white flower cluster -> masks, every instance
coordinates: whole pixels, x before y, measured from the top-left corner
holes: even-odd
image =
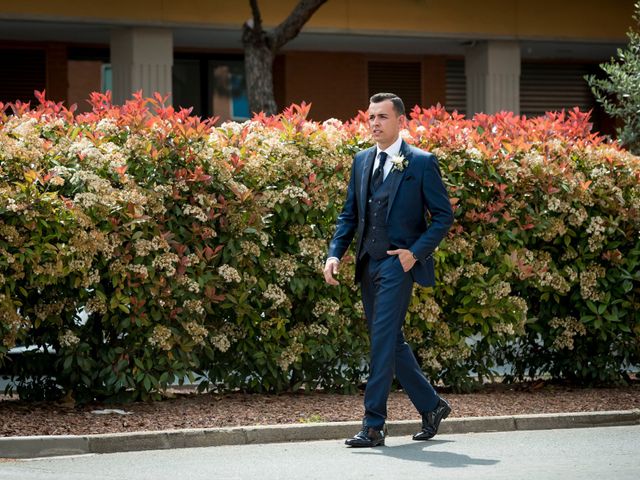
[[[298,262],[294,256],[285,254],[277,258],[272,258],[269,262],[270,267],[276,272],[278,278],[277,282],[279,285],[283,285],[289,280],[294,277],[298,267]]]
[[[589,225],[585,231],[589,234],[588,243],[588,247],[589,251],[594,252],[602,248],[605,240],[606,239],[605,235],[606,227],[605,222],[603,218],[599,216],[592,216]]]
[[[152,266],[157,269],[163,270],[166,272],[167,276],[172,277],[176,273],[175,266],[179,261],[179,257],[174,253],[170,252],[166,252],[155,257],[152,263]]]
[[[61,346],[71,348],[77,345],[80,341],[79,337],[70,330],[66,330],[57,337],[59,341]]]
[[[277,285],[273,284],[269,284],[266,289],[263,293],[263,297],[268,300],[272,302],[274,308],[278,308],[282,307],[287,308],[291,308],[291,303],[283,289]]]
[[[278,366],[284,371],[288,370],[289,366],[299,359],[300,355],[304,350],[304,348],[302,344],[298,342],[294,342],[283,350],[280,356],[277,361]]]
[[[434,323],[438,322],[440,315],[442,311],[441,308],[433,297],[429,295],[419,299],[415,297],[410,304],[409,311],[419,314],[420,318],[427,323]]]
[[[0,222],[0,236],[2,236],[4,240],[12,244],[19,246],[23,243],[17,229],[13,226]]]
[[[36,118],[32,117],[26,117],[25,115],[22,119],[18,117],[14,117],[16,121],[21,122],[14,126],[11,130],[14,135],[19,137],[35,139],[39,136],[39,133],[36,127],[37,127],[38,123]],[[12,125],[6,125],[10,127]]]
[[[520,321],[521,323],[519,327],[520,328],[520,332],[524,332],[524,326],[526,319],[528,310],[528,306],[526,300],[521,297],[513,296],[509,296],[508,298],[514,310],[515,314],[520,316]]]
[[[44,303],[38,302],[34,308],[35,315],[39,320],[43,321],[49,317],[58,317],[62,311],[65,305],[65,302]]]
[[[558,197],[550,197],[548,201],[548,210],[554,212],[559,212],[563,213],[568,212],[571,207],[568,203]]]
[[[562,271],[564,275],[569,283],[573,283],[577,280],[578,276],[577,273],[574,268],[568,265],[564,267]]]
[[[570,261],[578,257],[578,253],[575,249],[571,248],[566,248],[560,258],[561,261],[564,262]]]
[[[544,229],[535,235],[542,238],[546,241],[549,242],[553,241],[556,237],[562,236],[566,233],[567,229],[562,218],[552,218]]]
[[[81,286],[84,288],[90,288],[100,282],[100,272],[96,269],[94,269],[84,274],[82,279]]]
[[[171,349],[173,345],[171,341],[172,337],[172,333],[170,329],[162,325],[155,326],[151,335],[149,336],[148,341],[152,346],[156,346],[163,350],[167,351]]]
[[[304,336],[315,337],[321,337],[326,335],[329,333],[329,329],[324,325],[317,323],[306,324],[302,323],[297,323],[290,331],[291,336],[298,339]]]
[[[602,293],[597,288],[598,279],[605,276],[605,270],[601,265],[591,264],[588,268],[580,273],[580,289],[582,298],[586,300],[598,301],[602,298]]]
[[[185,287],[188,291],[192,293],[196,293],[196,294],[200,292],[200,286],[197,281],[193,279],[186,275],[181,275],[177,280],[178,285]]]
[[[202,325],[195,321],[184,323],[182,324],[184,328],[190,336],[194,343],[199,345],[203,345],[205,340],[208,335],[207,329]]]
[[[563,318],[555,317],[549,321],[549,327],[560,330],[557,334],[551,347],[556,350],[560,350],[565,348],[570,350],[574,350],[574,338],[577,334],[582,336],[586,335],[586,326],[573,317],[569,316]]]
[[[325,297],[315,304],[312,313],[315,317],[319,318],[324,315],[328,315],[330,317],[336,316],[340,310],[340,306],[337,302],[330,298]]]
[[[115,119],[109,118],[102,118],[97,124],[95,128],[96,130],[105,134],[106,135],[113,135],[118,134],[119,128]]]
[[[454,269],[449,270],[443,275],[443,280],[445,284],[454,286],[458,281],[462,275],[464,271],[464,266],[459,266]]]
[[[496,284],[489,287],[489,292],[493,298],[498,299],[504,298],[508,296],[511,292],[511,286],[509,282],[501,281]]]
[[[225,264],[218,267],[218,274],[222,277],[225,282],[230,283],[240,283],[242,280],[242,278],[237,270],[233,267],[227,264]]]
[[[508,337],[515,335],[515,330],[513,324],[504,322],[494,322],[491,327],[494,332],[500,335]]]
[[[418,354],[422,361],[422,367],[426,370],[433,370],[438,371],[442,369],[442,365],[438,359],[438,353],[432,349],[421,348],[418,352]]]
[[[353,310],[358,316],[363,317],[365,313],[364,310],[364,306],[362,300],[357,300],[353,305]]]
[[[161,250],[168,251],[170,247],[166,240],[161,237],[155,237],[151,240],[141,239],[136,240],[134,244],[134,249],[137,256],[144,257],[148,255],[154,251]]]
[[[487,267],[478,262],[475,262],[465,266],[464,273],[464,277],[471,278],[477,276],[483,276],[487,274],[489,270]]]
[[[483,248],[485,255],[489,256],[500,246],[500,242],[495,234],[491,233],[486,236],[481,240],[481,244]]]
[[[214,347],[221,352],[226,352],[230,348],[231,344],[229,338],[224,334],[219,334],[211,337],[211,342]]]
[[[568,293],[571,287],[562,274],[558,272],[554,271],[544,271],[542,272],[538,272],[537,276],[539,281],[540,286],[545,287],[547,286],[552,288],[556,292],[561,295]]]
[[[195,205],[185,205],[183,208],[183,213],[201,222],[207,222],[208,220],[207,214],[199,207]]]
[[[98,169],[103,167],[108,164],[108,161],[102,153],[90,139],[86,137],[81,137],[71,144],[68,149],[68,153],[74,156],[77,155],[83,158],[83,161],[92,167]]]
[[[205,315],[205,310],[201,300],[197,299],[190,299],[183,302],[183,308],[189,312],[194,313],[200,315]]]
[[[472,257],[474,248],[472,244],[463,237],[459,235],[454,236],[454,237],[447,241],[446,246],[447,250],[452,253],[457,254],[459,253],[468,258]]]
[[[591,179],[596,179],[605,176],[609,176],[611,172],[610,171],[606,166],[602,165],[597,166],[591,170],[590,175]]]
[[[85,305],[84,309],[89,314],[93,313],[104,314],[107,312],[107,308],[106,301],[100,297],[96,296],[89,299]]]
[[[127,265],[127,270],[132,272],[134,273],[143,279],[149,278],[148,277],[148,270],[146,266],[145,265],[137,264],[129,264],[131,265]]]
[[[302,188],[297,186],[292,185],[286,187],[280,192],[275,192],[270,198],[267,205],[271,208],[277,204],[281,204],[286,202],[290,200],[295,200],[302,199],[309,200],[309,197],[306,191]]]
[[[248,256],[259,257],[261,252],[260,246],[254,242],[250,241],[241,241],[241,248],[243,256]]]

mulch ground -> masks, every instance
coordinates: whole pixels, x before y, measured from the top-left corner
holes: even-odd
[[[69,408],[55,403],[42,404],[26,403],[12,398],[0,397],[0,436],[88,434],[192,428],[202,428],[310,422],[359,421],[362,415],[362,395],[346,395],[323,393],[270,395],[237,393],[222,395],[178,392],[173,398],[158,402],[120,405],[106,404],[93,404]],[[529,385],[511,386],[498,385],[486,387],[478,393],[462,394],[442,394],[452,406],[452,417],[458,417],[640,409],[640,384],[617,388],[575,388],[538,383]],[[388,405],[388,420],[419,420],[419,416],[404,392],[391,392]],[[92,411],[102,409],[122,409],[130,414],[97,414]]]

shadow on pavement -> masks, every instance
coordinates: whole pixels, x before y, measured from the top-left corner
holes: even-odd
[[[404,460],[424,462],[428,463],[432,466],[442,468],[457,468],[475,465],[486,466],[498,464],[500,460],[492,459],[473,458],[467,455],[441,451],[432,451],[430,447],[453,442],[448,440],[432,440],[428,442],[419,442],[394,446],[377,447],[370,449],[351,449],[354,454],[371,454],[387,456]]]

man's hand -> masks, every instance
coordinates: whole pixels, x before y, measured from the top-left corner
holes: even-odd
[[[416,261],[411,251],[407,249],[398,249],[394,250],[388,250],[386,253],[389,255],[398,255],[401,264],[404,272],[407,272],[415,265]]]
[[[329,258],[326,262],[323,273],[324,273],[325,282],[331,285],[339,285],[339,282],[333,277],[338,274],[339,261],[334,258]]]

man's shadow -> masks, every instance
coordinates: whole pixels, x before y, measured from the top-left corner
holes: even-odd
[[[453,442],[449,440],[433,440],[428,442],[418,442],[394,446],[377,447],[369,449],[353,449],[353,453],[358,454],[367,454],[382,455],[396,458],[404,460],[426,462],[435,467],[444,468],[456,468],[465,467],[473,465],[484,465],[488,466],[497,464],[500,460],[475,458],[466,455],[443,451],[432,451],[430,447]]]

